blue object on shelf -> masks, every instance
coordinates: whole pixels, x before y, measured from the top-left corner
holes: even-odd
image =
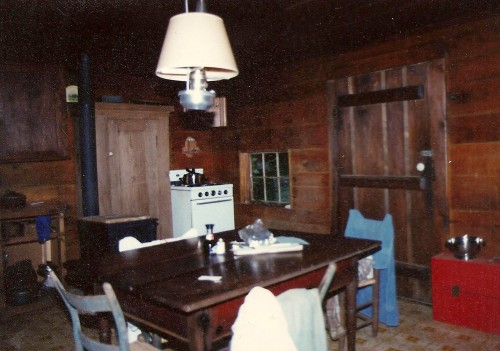
[[[36,217],[36,229],[38,240],[39,243],[42,244],[48,240],[50,239],[51,232],[50,228],[51,218],[50,216],[40,216]]]

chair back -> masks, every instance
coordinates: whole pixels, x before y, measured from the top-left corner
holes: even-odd
[[[374,268],[379,269],[383,269],[388,268],[389,265],[394,258],[394,230],[392,217],[390,214],[386,214],[383,220],[377,220],[365,218],[357,209],[350,209],[348,220],[346,227],[345,234],[346,237],[377,240],[382,241],[382,246],[381,250],[374,254]]]
[[[326,270],[318,287],[320,299],[323,302],[328,291],[330,287],[334,277],[336,269],[336,264],[332,261],[328,266]]]
[[[333,261],[327,268],[318,288],[308,289],[290,289],[277,296],[267,289],[260,287],[254,287],[245,298],[243,305],[239,309],[238,316],[232,327],[232,336],[230,346],[231,351],[249,351],[262,350],[285,351],[327,351],[327,340],[322,307],[322,301],[327,293],[334,278],[336,265]]]
[[[73,334],[76,351],[90,350],[91,351],[129,351],[129,342],[127,332],[127,325],[122,311],[112,287],[108,282],[103,284],[104,295],[84,296],[74,294],[66,290],[54,272],[51,270],[47,278],[46,285],[55,288],[58,292],[69,311],[72,321]],[[80,314],[93,314],[103,312],[111,312],[114,320],[118,339],[118,345],[114,345],[102,343],[82,331],[80,320]]]

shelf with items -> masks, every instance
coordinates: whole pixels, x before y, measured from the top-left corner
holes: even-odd
[[[0,270],[2,281],[0,287],[0,293],[6,296],[13,291],[7,291],[7,285],[12,286],[12,282],[7,283],[5,279],[8,267],[29,259],[35,271],[43,264],[48,264],[64,277],[64,264],[66,260],[65,239],[65,218],[66,204],[50,202],[28,204],[24,208],[14,209],[0,209],[0,250],[2,261],[0,265]],[[1,318],[3,319],[14,314],[26,312],[47,305],[47,298],[33,293],[34,297],[18,303],[12,303],[4,305],[5,301],[2,297],[0,304],[6,309],[2,309]],[[38,283],[44,278],[37,275]],[[36,228],[37,220],[40,227]],[[39,237],[43,232],[44,238]]]

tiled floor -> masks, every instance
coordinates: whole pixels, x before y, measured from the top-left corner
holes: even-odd
[[[356,346],[357,351],[495,351],[500,351],[500,335],[488,334],[470,329],[433,321],[431,307],[400,300],[399,305],[401,317],[401,325],[396,328],[387,328],[382,324],[377,338],[372,337],[369,327],[358,331]],[[56,305],[32,314],[19,316],[0,322],[0,350],[11,351],[17,350],[30,351],[44,351],[69,350],[73,349],[73,345],[70,322],[67,318],[63,306]],[[331,341],[329,351],[338,351],[338,343]]]
[[[435,321],[432,318],[432,307],[402,300],[398,300],[398,305],[400,313],[400,325],[396,328],[390,328],[380,324],[378,337],[373,338],[369,327],[357,331],[356,351],[481,351],[500,351],[500,335],[486,333],[466,328]],[[328,351],[338,351],[337,343],[331,343]]]

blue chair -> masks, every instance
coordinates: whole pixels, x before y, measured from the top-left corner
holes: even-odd
[[[144,342],[136,341],[129,344],[127,325],[122,311],[112,287],[108,282],[103,284],[104,295],[84,296],[74,294],[66,290],[54,272],[50,270],[44,285],[57,289],[71,316],[75,351],[81,351],[85,350],[92,351],[158,351],[158,349]],[[114,320],[117,334],[118,345],[115,345],[102,343],[84,332],[81,327],[80,318],[80,314],[94,314],[100,312],[111,312]]]

